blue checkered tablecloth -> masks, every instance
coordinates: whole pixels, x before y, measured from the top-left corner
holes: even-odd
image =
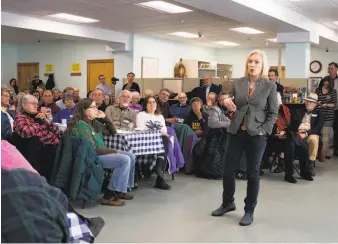
[[[150,131],[134,132],[126,134],[119,134],[119,133],[112,135],[104,135],[104,141],[106,148],[112,148],[118,150],[125,151],[129,151],[133,153],[137,156],[144,155],[150,155],[157,154],[165,152],[164,146],[162,140],[161,131],[160,130],[156,131]]]
[[[94,242],[94,238],[90,230],[86,224],[74,213],[67,213],[68,224],[69,234],[69,243],[92,243]]]

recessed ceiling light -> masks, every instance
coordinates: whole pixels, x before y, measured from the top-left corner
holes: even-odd
[[[241,45],[236,43],[225,41],[216,41],[218,42],[213,42],[213,43],[227,46],[236,46]]]
[[[60,13],[56,14],[46,16],[49,17],[63,20],[75,22],[82,23],[88,23],[99,22],[99,20],[88,18],[80,16],[73,15],[64,13]]]
[[[191,12],[192,10],[182,7],[177,5],[162,1],[149,1],[147,2],[139,3],[135,4],[138,5],[142,7],[150,8],[151,9],[160,11],[174,14],[179,13]]]
[[[235,31],[246,34],[260,34],[265,33],[259,30],[248,27],[240,27],[238,28],[232,28],[229,30]]]
[[[199,35],[191,33],[185,32],[173,32],[175,33],[170,33],[168,34],[173,35],[186,38],[198,38],[199,36]]]
[[[338,25],[338,21],[334,21],[333,23],[337,25]]]
[[[277,38],[272,38],[274,39],[268,39],[268,41],[277,43]]]

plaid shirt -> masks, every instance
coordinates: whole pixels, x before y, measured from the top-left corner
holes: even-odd
[[[20,113],[18,113],[16,118],[14,122],[14,132],[16,132],[20,137],[25,138],[38,137],[40,141],[44,144],[49,145],[55,145],[59,143],[59,139],[61,132],[56,126],[52,123],[49,124],[40,119],[35,119],[35,117]]]
[[[35,173],[22,169],[17,169],[9,170],[1,169],[1,241],[8,243],[62,243],[69,242],[69,232],[67,220],[67,197],[58,189],[49,185],[44,178]]]

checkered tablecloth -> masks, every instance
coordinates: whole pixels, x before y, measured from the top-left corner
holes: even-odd
[[[94,238],[90,230],[86,224],[74,213],[67,213],[68,224],[69,232],[69,243],[92,243],[94,242]]]
[[[118,133],[114,135],[108,135],[104,136],[104,142],[107,148],[112,148],[118,150],[125,151],[129,151],[133,153],[137,156],[144,155],[150,155],[157,154],[165,152],[164,146],[162,141],[161,132],[160,130],[156,131],[150,131],[134,132],[127,134],[120,134]]]

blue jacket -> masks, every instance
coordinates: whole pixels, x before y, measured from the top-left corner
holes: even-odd
[[[75,111],[77,107],[77,106],[72,107],[74,108],[68,109],[69,108],[63,109],[61,110],[56,113],[53,117],[53,122],[61,123],[62,121],[62,119],[67,119],[67,124],[71,118],[75,112]]]
[[[8,117],[5,113],[1,111],[1,137],[5,140],[10,141],[12,136],[12,130],[9,118]],[[13,119],[15,119],[16,116],[15,115],[13,112],[8,110],[8,112]]]
[[[175,117],[181,118],[184,119],[189,113],[191,109],[190,105],[187,105],[189,104],[183,105],[183,106],[178,103],[179,104],[175,104],[171,105],[171,109]]]

